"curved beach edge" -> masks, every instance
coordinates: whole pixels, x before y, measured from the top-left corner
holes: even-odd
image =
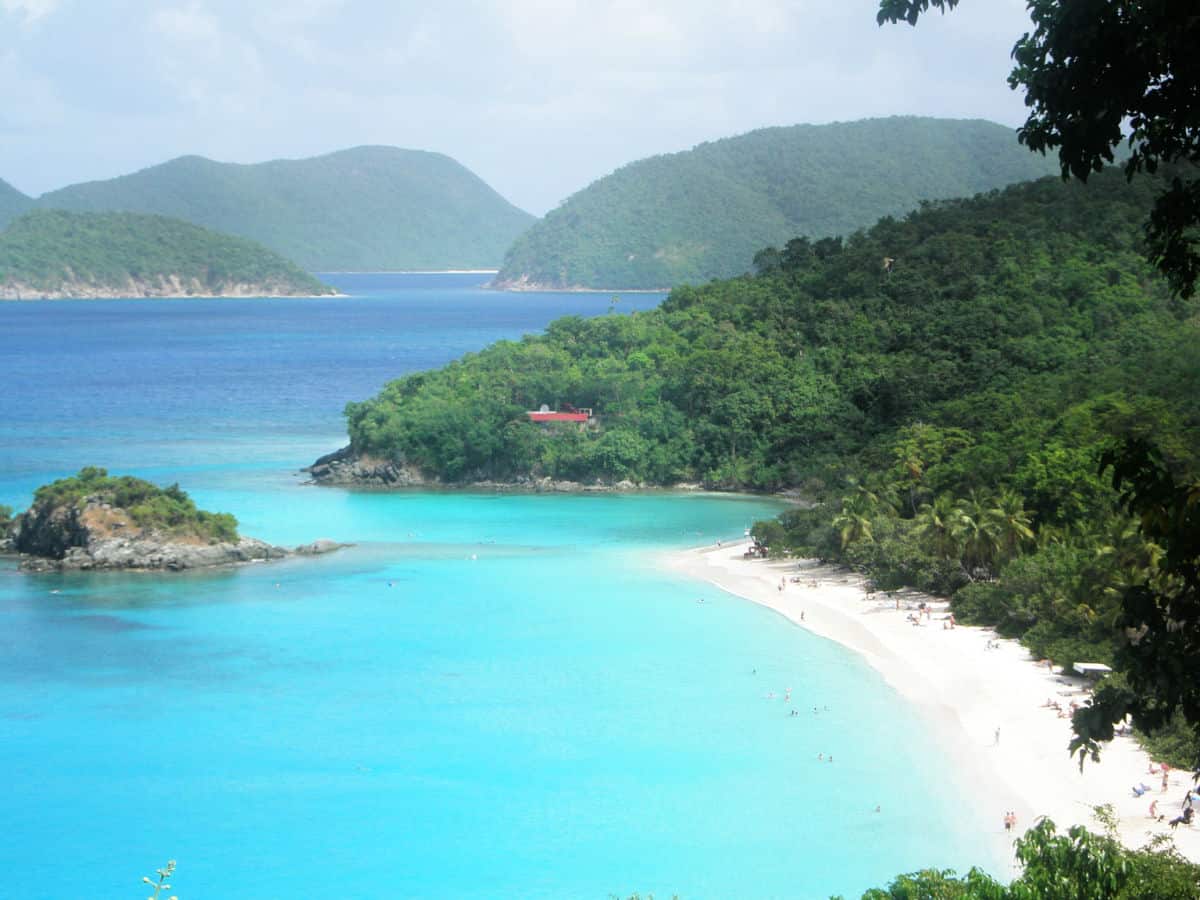
[[[1188,771],[1171,771],[1167,792],[1161,792],[1161,775],[1149,774],[1151,759],[1132,737],[1118,737],[1103,749],[1100,763],[1086,762],[1081,773],[1077,759],[1068,755],[1071,723],[1045,704],[1051,699],[1067,710],[1071,701],[1086,703],[1087,681],[1035,660],[1017,641],[1000,638],[990,629],[949,624],[948,601],[913,591],[868,594],[864,579],[849,570],[811,560],[744,559],[745,541],[667,554],[660,563],[669,570],[708,583],[728,593],[766,607],[816,635],[833,641],[858,654],[938,729],[939,740],[971,788],[971,805],[980,811],[980,831],[998,838],[1006,856],[1012,858],[1001,823],[1005,810],[1016,811],[1019,834],[1042,816],[1049,816],[1060,830],[1078,824],[1100,831],[1092,815],[1093,807],[1110,803],[1119,818],[1119,837],[1129,847],[1142,847],[1160,833],[1173,836],[1176,849],[1192,861],[1200,861],[1200,831],[1184,826],[1174,830],[1149,818],[1149,803],[1157,798],[1160,813],[1173,818],[1192,781]],[[1133,797],[1132,786],[1143,783],[1153,788],[1144,797]],[[931,613],[919,613],[922,602]]]

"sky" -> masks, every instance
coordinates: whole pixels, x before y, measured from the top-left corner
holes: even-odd
[[[898,114],[987,119],[1016,127],[1026,118],[1022,96],[1006,86],[1012,44],[1030,27],[1024,0],[966,0],[950,15],[931,13],[916,27],[875,25],[876,0],[341,0],[0,0],[0,178],[32,196],[72,183],[117,176],[190,153],[240,163],[311,156],[367,143],[443,152],[465,165],[513,203],[538,215],[627,162],[768,126],[841,121]]]

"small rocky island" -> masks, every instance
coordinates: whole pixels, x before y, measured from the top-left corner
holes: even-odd
[[[177,484],[164,488],[131,476],[109,476],[104,468],[87,467],[71,478],[61,479],[36,490],[30,510],[11,518],[0,519],[0,549],[21,554],[20,568],[30,571],[122,570],[183,570],[279,559],[292,555],[325,553],[343,546],[325,539],[290,550],[237,534],[237,521],[231,514],[201,511]]]

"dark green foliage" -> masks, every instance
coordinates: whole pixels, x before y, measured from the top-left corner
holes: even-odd
[[[1011,130],[989,122],[899,117],[838,124],[765,129],[699,146],[690,151],[642,160],[625,166],[573,196],[519,238],[507,254],[498,280],[511,283],[524,278],[545,285],[622,289],[663,287],[738,275],[754,267],[760,272],[779,259],[779,250],[755,256],[763,247],[783,245],[797,234],[817,238],[848,234],[886,215],[904,215],[924,200],[969,195],[1052,172],[1052,164],[1022,151]]]
[[[535,219],[510,204],[472,173],[445,155],[386,147],[360,147],[310,159],[273,161],[252,165],[223,164],[197,156],[182,157],[117,179],[75,185],[41,196],[39,206],[92,212],[122,210],[165,215],[257,241],[312,271],[491,267],[498,264],[511,241]]]
[[[1034,29],[1018,38],[1011,54],[1016,64],[1007,81],[1013,89],[1023,89],[1030,114],[1019,132],[1021,142],[1039,153],[1057,149],[1062,175],[1083,180],[1115,160],[1115,151],[1126,143],[1129,151],[1124,163],[1127,176],[1156,172],[1161,164],[1200,164],[1200,62],[1194,50],[1200,38],[1200,18],[1191,5],[1173,0],[1145,0],[1135,3],[1028,0],[1027,4]],[[1190,297],[1200,276],[1200,181],[1194,168],[1182,166],[1155,201],[1147,229],[1149,255],[1177,293]],[[881,0],[877,22],[916,21],[932,6],[947,12],[958,0]]]
[[[76,506],[87,500],[94,500],[124,510],[139,528],[156,530],[175,536],[191,536],[214,542],[237,541],[237,519],[228,513],[212,513],[197,509],[190,497],[176,484],[163,488],[131,476],[109,476],[104,468],[84,467],[77,475],[42,486],[35,491],[33,507],[45,509]]]
[[[5,538],[10,530],[13,520],[13,509],[9,506],[0,504],[0,539]]]
[[[1183,469],[1200,470],[1200,336],[1195,303],[1173,297],[1141,254],[1140,220],[1158,185],[1148,178],[1130,184],[1112,170],[1081,185],[1047,179],[967,200],[928,204],[902,222],[889,219],[844,241],[792,241],[755,276],[676,289],[657,312],[558,321],[542,336],[500,344],[436,372],[416,374],[388,385],[379,397],[347,408],[354,450],[414,465],[447,481],[534,476],[649,482],[701,481],[711,487],[767,490],[801,484],[817,505],[755,530],[776,553],[786,549],[853,565],[886,590],[905,584],[952,596],[963,621],[991,624],[1059,663],[1118,661],[1120,599],[1157,569],[1161,546],[1141,532],[1097,467],[1114,434],[1154,435]],[[523,415],[542,403],[593,407],[600,420],[596,428],[539,428]]]
[[[1156,549],[1155,559],[1142,576],[1119,585],[1120,608],[1113,620],[1122,637],[1116,656],[1129,687],[1098,692],[1094,704],[1076,722],[1076,737],[1071,748],[1095,756],[1099,742],[1111,739],[1113,724],[1131,715],[1140,728],[1159,731],[1180,716],[1200,735],[1200,480],[1192,457],[1170,460],[1143,437],[1134,435],[1104,455],[1101,466],[1112,469],[1113,487],[1120,492],[1121,505],[1138,519],[1140,536]]]
[[[0,288],[17,286],[35,291],[57,292],[66,287],[83,287],[114,291],[127,290],[131,279],[173,293],[169,281],[177,277],[186,292],[219,294],[239,285],[258,286],[264,293],[306,295],[333,293],[331,289],[274,252],[245,239],[219,234],[179,220],[131,213],[77,213],[37,210],[20,217],[0,234]]]
[[[414,374],[387,386],[377,398],[347,407],[352,446],[359,452],[405,462],[450,482],[532,475],[632,480],[660,484],[692,480],[723,488],[771,489],[813,477],[837,484],[852,453],[867,453],[871,464],[895,471],[896,503],[908,516],[951,488],[962,494],[1020,476],[1045,508],[1069,500],[1081,509],[1105,497],[1086,447],[1100,444],[1108,423],[1155,412],[1120,399],[1123,392],[1176,378],[1172,348],[1186,348],[1194,332],[1186,308],[1173,304],[1140,255],[1137,222],[1152,185],[1128,186],[1114,173],[1086,189],[1049,179],[976,198],[927,206],[902,222],[886,219],[868,232],[803,253],[765,275],[676,289],[659,310],[630,316],[558,320],[542,336],[501,343],[436,372]],[[522,414],[542,403],[594,407],[600,429],[538,428]],[[976,541],[979,566],[1011,553]],[[891,275],[879,271],[884,256],[897,259]],[[1068,451],[1042,459],[1057,440]]]

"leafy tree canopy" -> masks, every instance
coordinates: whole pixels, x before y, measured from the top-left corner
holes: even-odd
[[[1015,89],[1024,89],[1030,113],[1018,136],[1022,143],[1038,152],[1057,150],[1063,176],[1085,180],[1115,158],[1116,149],[1126,142],[1130,151],[1124,165],[1127,176],[1156,171],[1162,163],[1200,164],[1200,57],[1195,50],[1200,41],[1200,19],[1192,4],[1169,0],[1142,0],[1138,3],[1073,0],[1027,0],[1034,30],[1022,36],[1012,49],[1015,65],[1008,82]],[[1178,169],[1153,205],[1147,230],[1149,255],[1176,291],[1190,297],[1200,276],[1200,182],[1191,167]],[[921,14],[933,7],[944,11],[954,8],[959,0],[880,0],[878,23],[905,21],[915,25]]]
[[[136,525],[145,529],[153,529],[177,536],[190,536],[212,541],[235,541],[238,537],[236,519],[229,513],[213,513],[198,509],[188,495],[176,483],[164,488],[131,476],[110,476],[105,468],[88,466],[75,475],[41,486],[36,491],[30,513],[42,515],[59,508],[76,506],[89,501],[101,502],[125,511]]]

